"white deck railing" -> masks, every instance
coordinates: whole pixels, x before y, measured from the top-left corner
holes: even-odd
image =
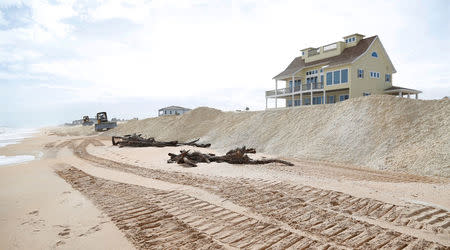
[[[280,96],[289,94],[304,93],[305,93],[317,90],[323,90],[324,88],[324,84],[322,83],[311,83],[307,84],[303,84],[301,89],[300,90],[300,86],[296,86],[292,89],[293,88],[285,88],[279,89],[276,91],[274,90],[266,91],[266,97],[275,96]]]

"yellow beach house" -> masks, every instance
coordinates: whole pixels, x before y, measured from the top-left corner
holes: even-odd
[[[286,107],[319,104],[334,103],[356,97],[380,94],[396,95],[401,97],[415,95],[416,100],[421,91],[392,85],[393,77],[396,70],[377,35],[366,38],[360,34],[352,34],[343,38],[344,40],[316,48],[309,47],[301,50],[301,56],[295,58],[284,71],[275,76],[275,90],[266,91],[266,110],[269,98],[275,99],[275,109],[279,98],[286,101]],[[283,88],[278,88],[280,84]]]

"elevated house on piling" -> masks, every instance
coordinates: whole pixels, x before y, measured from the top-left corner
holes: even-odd
[[[343,37],[342,41],[314,48],[310,47],[301,50],[301,56],[295,58],[286,69],[274,77],[276,88],[265,93],[267,107],[269,98],[275,99],[275,109],[279,98],[286,101],[286,107],[317,104],[334,103],[356,97],[377,94],[395,95],[401,97],[415,95],[416,100],[421,91],[392,85],[393,77],[396,70],[377,35],[366,38],[359,33]],[[281,83],[282,88],[278,88]]]

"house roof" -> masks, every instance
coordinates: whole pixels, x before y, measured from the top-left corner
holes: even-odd
[[[344,39],[354,36],[360,36],[364,37],[364,35],[357,33],[353,33],[355,34],[348,35],[343,37]]]
[[[309,67],[316,66],[324,64],[326,65],[333,66],[352,62],[366,51],[375,39],[378,36],[373,36],[363,39],[361,39],[356,46],[349,47],[344,49],[341,54],[331,57],[318,60],[311,62],[305,63],[305,60],[300,57],[296,57],[283,72],[280,73],[272,79],[278,79],[286,77],[286,78],[292,76],[295,72],[299,71],[304,68]]]
[[[423,92],[419,90],[411,89],[397,86],[393,86],[384,90],[385,93],[397,93],[402,92],[406,94],[409,93],[413,93],[413,94],[417,93],[421,93]]]
[[[175,110],[173,109],[178,110],[191,110],[188,108],[186,108],[178,106],[170,106],[163,108],[159,109],[159,111],[163,110],[167,110],[171,109],[169,110]]]

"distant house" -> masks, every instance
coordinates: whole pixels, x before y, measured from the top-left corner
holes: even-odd
[[[374,36],[366,38],[360,34],[353,34],[345,37],[344,41],[340,41],[327,45],[314,48],[310,47],[302,50],[301,56],[295,58],[284,71],[275,76],[275,90],[266,91],[266,107],[268,98],[275,98],[275,109],[279,98],[286,101],[286,107],[331,103],[344,101],[350,98],[375,94],[382,94],[393,95],[401,97],[415,95],[416,100],[421,91],[404,87],[392,86],[393,76],[396,71],[378,36]],[[279,89],[279,81],[284,82],[283,88]]]
[[[177,106],[170,106],[158,110],[158,116],[175,115],[180,115],[185,113],[191,110],[191,109],[186,108]]]

